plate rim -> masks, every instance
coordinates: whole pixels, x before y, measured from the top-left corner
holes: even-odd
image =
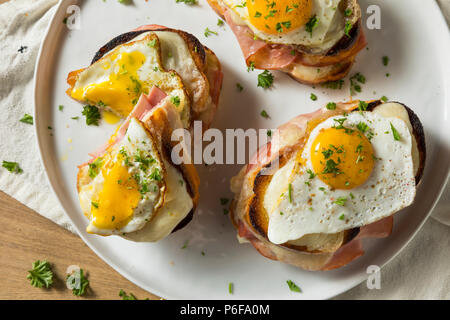
[[[57,199],[61,206],[65,215],[70,221],[77,234],[89,248],[107,264],[117,272],[136,285],[152,294],[156,295],[162,298],[165,296],[169,299],[178,299],[170,297],[170,293],[163,293],[160,289],[149,288],[134,277],[132,273],[122,269],[113,261],[104,255],[79,229],[67,211],[66,207],[61,200],[54,186],[53,179],[50,177],[48,167],[48,160],[45,160],[42,152],[44,143],[39,131],[40,115],[36,112],[38,103],[37,94],[39,85],[37,79],[43,67],[42,54],[46,47],[47,43],[51,41],[50,36],[52,32],[58,32],[57,27],[54,27],[58,18],[62,15],[63,8],[67,2],[74,4],[78,3],[78,0],[60,0],[56,5],[56,8],[45,31],[45,34],[39,49],[36,61],[33,80],[33,114],[35,121],[34,132],[35,130],[35,140],[39,149],[39,158],[45,172],[46,179],[52,193]],[[381,269],[383,268],[399,255],[423,227],[423,226],[430,216],[440,199],[445,188],[446,183],[450,178],[450,163],[447,167],[447,177],[443,181],[439,187],[439,191],[427,214],[424,217],[416,229],[393,255],[382,264]],[[438,22],[443,28],[442,32],[445,33],[445,28],[449,37],[443,37],[448,40],[445,41],[446,46],[450,51],[450,29],[436,0],[434,2],[434,9],[440,17]],[[369,275],[365,275],[350,284],[343,286],[343,290],[339,292],[322,296],[324,300],[333,298],[350,290],[365,281]],[[447,89],[446,99],[444,103],[450,109],[450,90]],[[450,74],[443,78],[445,83],[450,85]],[[450,144],[450,136],[445,143]],[[450,61],[447,66],[450,72]]]

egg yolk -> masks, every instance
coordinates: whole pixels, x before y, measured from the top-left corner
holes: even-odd
[[[115,70],[109,74],[108,80],[100,83],[94,83],[82,88],[72,91],[72,97],[78,100],[84,100],[90,103],[98,105],[104,105],[109,107],[124,117],[127,117],[134,107],[142,93],[148,93],[148,88],[145,88],[139,79],[137,72],[143,65],[146,60],[145,55],[137,50],[132,52],[123,52],[118,55],[114,55],[110,58],[114,63],[113,67],[109,62],[105,62],[102,66],[104,70]]]
[[[374,166],[374,161],[375,157],[372,145],[369,140],[364,134],[357,130],[341,127],[343,128],[330,128],[321,130],[315,139],[310,150],[312,166],[315,174],[325,183],[334,189],[352,189],[364,183],[370,176]]]
[[[102,173],[104,177],[104,181],[103,188],[100,192],[97,200],[92,202],[91,217],[93,223],[97,228],[104,229],[119,229],[123,227],[129,222],[133,215],[134,209],[137,207],[141,197],[137,183],[130,175],[127,167],[123,165],[123,155],[119,154],[113,161],[109,155],[104,158],[104,165],[102,168]]]
[[[280,34],[287,33],[304,25],[308,22],[311,17],[313,6],[313,0],[247,0],[246,3],[248,10],[250,23],[257,29],[269,34]]]

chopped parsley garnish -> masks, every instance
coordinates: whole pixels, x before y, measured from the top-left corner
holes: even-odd
[[[266,111],[264,109],[261,113],[261,116],[267,119],[270,118],[270,117]]]
[[[98,209],[99,208],[99,204],[96,202],[91,202],[91,204],[94,208]]]
[[[8,170],[9,172],[14,173],[22,173],[23,171],[20,167],[18,163],[16,162],[3,161],[2,163],[2,167]]]
[[[336,174],[341,174],[341,173],[338,167],[337,168],[338,163],[331,159],[329,159],[326,161],[326,165],[322,173],[325,174],[333,174],[338,175]]]
[[[267,135],[268,137],[272,137],[272,130],[268,129],[267,131]]]
[[[218,34],[218,32],[213,31],[208,28],[206,28],[204,33],[205,37],[209,37],[211,34],[212,36],[212,34],[217,36]]]
[[[344,220],[345,218],[345,214],[342,214],[339,218],[340,220]]]
[[[85,276],[83,270],[84,269],[80,269],[72,279],[73,279],[71,283],[69,283],[69,286],[72,287],[72,291],[73,295],[78,296],[82,296],[85,294],[86,290],[89,285],[89,281]],[[71,275],[67,275],[67,279],[68,279],[72,276]]]
[[[401,137],[399,133],[396,129],[392,124],[393,123],[390,123],[391,129],[393,134],[394,140],[399,141],[401,140]]]
[[[322,151],[322,155],[323,154],[325,159],[326,159],[330,158],[333,154],[334,153],[331,149],[327,149],[327,150]]]
[[[63,111],[64,107],[63,105],[59,105],[58,107],[59,111]]]
[[[388,66],[389,62],[389,57],[387,56],[383,56],[382,58],[382,62],[384,66]]]
[[[363,133],[365,133],[368,129],[369,128],[367,124],[364,122],[359,122],[357,125],[357,129]]]
[[[131,292],[128,296],[125,291],[121,289],[119,292],[119,296],[124,300],[139,300],[134,296]],[[186,1],[184,0],[177,0],[177,2]]]
[[[258,85],[256,86],[266,89],[271,87],[273,83],[274,79],[274,78],[271,72],[267,70],[265,70],[265,71],[259,74],[258,77]]]
[[[255,67],[255,63],[252,61],[251,61],[248,66],[247,71],[247,72],[254,71]]]
[[[358,72],[349,79],[350,81],[350,94],[353,95],[355,95],[357,91],[358,93],[362,91],[361,85],[359,84],[365,84],[366,80],[365,76]]]
[[[28,279],[33,287],[42,288],[44,287],[48,288],[52,285],[53,281],[53,273],[51,269],[50,264],[46,261],[42,261],[38,260],[32,263],[32,269],[28,271],[27,279]]]
[[[352,29],[353,25],[350,21],[346,21],[345,26],[344,32],[346,36],[347,35],[349,38],[350,36],[350,34],[349,34]]]
[[[181,248],[182,249],[186,249],[187,248],[189,244],[189,240],[186,240]]]
[[[361,153],[363,149],[363,146],[361,142],[356,148],[355,152],[357,153]]]
[[[228,286],[228,290],[229,294],[233,294],[234,290],[234,285],[231,281]]]
[[[341,206],[345,206],[345,205],[347,201],[347,197],[339,197],[338,199],[334,201],[334,203]]]
[[[223,26],[224,25],[224,21],[220,19],[218,19],[217,26]]]
[[[99,125],[99,121],[101,117],[101,115],[99,109],[95,106],[91,105],[87,105],[83,107],[82,116],[83,114],[86,118],[86,124],[89,125],[93,125],[97,126]]]
[[[284,21],[286,22],[277,23],[276,28],[277,31],[281,33],[282,31],[283,33],[283,27],[287,29],[291,28],[291,21]]]
[[[197,4],[197,0],[176,0],[176,3],[184,3],[188,5],[192,5]]]
[[[34,123],[33,116],[29,115],[30,114],[26,114],[18,121],[28,124],[33,125]]]
[[[152,48],[154,48],[156,44],[156,39],[152,39],[152,40],[148,42],[148,46]]]
[[[162,177],[161,179],[160,170],[157,168],[156,167],[152,173],[151,172],[150,179],[158,181],[161,181]]]
[[[170,100],[172,104],[173,104],[177,107],[179,107],[181,102],[180,98],[178,97],[180,96],[171,96]]]
[[[300,293],[302,292],[300,288],[301,287],[299,287],[291,280],[287,280],[286,282],[289,288],[292,292],[296,292]]]
[[[359,101],[358,108],[361,111],[366,111],[368,107],[368,103],[367,103],[363,101]]]
[[[312,33],[313,31],[318,25],[319,20],[315,14],[314,16],[310,18],[310,20],[306,23],[305,28],[307,32],[309,32],[311,37],[312,37]]]
[[[335,110],[337,105],[335,104],[337,103],[331,102],[327,104],[326,107],[328,110]]]
[[[344,13],[345,17],[346,15],[347,17],[352,15],[353,11],[350,9],[346,9]]]
[[[244,88],[240,83],[236,83],[237,90],[240,92],[241,92],[245,89]]]
[[[102,163],[102,158],[97,158],[94,162],[90,163],[89,166],[88,173],[91,178],[95,178],[98,175],[100,167]]]
[[[313,93],[311,93],[310,98],[312,101],[316,101],[317,100],[317,96]]]
[[[315,179],[313,178],[317,175],[310,169],[307,169],[306,171],[309,175],[309,179]]]
[[[383,96],[379,99],[383,101],[383,102],[387,102],[388,100],[389,99],[385,96]]]

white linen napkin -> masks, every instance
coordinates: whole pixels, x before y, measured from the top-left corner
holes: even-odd
[[[40,162],[33,126],[19,121],[26,114],[33,114],[33,92],[32,87],[34,70],[37,54],[48,24],[57,4],[58,0],[11,0],[0,5],[0,45],[2,56],[0,67],[0,144],[0,161],[4,160],[19,163],[23,172],[19,174],[11,173],[0,167],[0,190],[8,194],[47,218],[75,233],[74,229],[48,185],[43,168]],[[339,297],[342,298],[450,298],[450,255],[448,255],[449,241],[449,228],[432,220],[427,222],[419,234],[401,255],[381,271],[386,275],[388,288],[375,292],[366,288],[364,284]],[[445,195],[433,213],[433,217],[450,226],[450,187],[447,186]],[[450,23],[450,0],[439,0],[440,4]],[[405,266],[411,267],[410,272],[402,272]],[[412,286],[404,283],[404,279],[411,280]]]

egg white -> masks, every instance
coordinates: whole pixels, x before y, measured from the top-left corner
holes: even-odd
[[[157,149],[157,148],[149,134],[139,121],[134,118],[131,119],[129,127],[125,136],[110,152],[115,155],[114,161],[117,161],[117,155],[120,150],[125,150],[130,157],[130,164],[127,169],[131,176],[138,174],[141,176],[147,175],[157,169],[161,175],[161,179],[165,179],[165,168]],[[133,209],[133,214],[131,220],[123,227],[119,229],[101,229],[94,224],[91,217],[90,222],[87,228],[87,232],[103,235],[121,234],[133,232],[142,229],[147,222],[150,221],[164,201],[165,185],[160,186],[155,182],[148,187],[149,191],[143,195],[136,208]],[[84,185],[79,192],[79,197],[82,210],[89,217],[91,216],[92,202],[96,199],[103,188],[105,180],[102,170],[99,170],[99,174],[88,184]],[[146,171],[142,170],[137,162],[133,160],[132,155],[136,154],[138,150],[144,150],[156,161],[152,163]]]
[[[310,150],[315,138],[321,129],[332,127],[337,123],[333,120],[342,116],[329,118],[317,126],[310,135],[301,156],[306,159],[306,163],[301,173],[294,173],[295,161],[295,156],[273,176],[264,200],[264,206],[269,215],[268,237],[271,242],[279,244],[298,239],[305,235],[319,233],[332,234],[369,224],[391,215],[412,203],[416,192],[414,167],[412,156],[412,138],[407,125],[404,121],[398,118],[387,118],[372,112],[353,112],[348,115],[344,127],[355,126],[360,122],[366,122],[374,135],[371,141],[375,155],[379,159],[374,162],[374,168],[368,180],[360,186],[350,190],[333,190],[317,177],[310,179],[306,169],[314,170],[310,159]],[[390,124],[392,123],[401,136],[401,141],[394,140]],[[348,200],[343,207],[334,202],[340,197],[344,197]],[[292,193],[291,200],[288,194],[288,183],[292,185]],[[286,176],[291,176],[287,181]]]
[[[291,45],[299,45],[322,50],[329,49],[341,39],[344,34],[345,26],[344,16],[338,7],[342,0],[314,0],[313,8],[311,16],[312,18],[315,14],[318,19],[318,25],[314,28],[312,33],[306,32],[306,25],[290,31],[290,32],[277,35],[269,34],[259,30],[251,24],[247,7],[241,5],[243,1],[239,0],[218,0],[231,10],[232,19],[239,24],[245,24],[253,31],[257,38],[273,43]],[[260,19],[264,19],[262,16]]]

